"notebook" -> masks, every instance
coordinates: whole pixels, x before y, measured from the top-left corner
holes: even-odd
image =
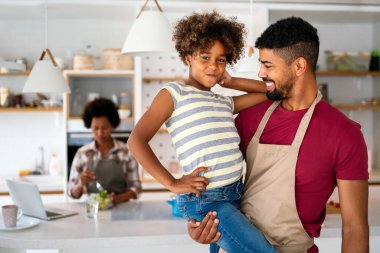
[[[47,210],[44,206],[37,185],[31,183],[14,180],[7,179],[6,182],[11,196],[14,203],[19,206],[22,210],[23,214],[29,216],[45,220],[51,220],[65,217],[77,214],[76,212],[68,210],[58,209],[51,209]]]

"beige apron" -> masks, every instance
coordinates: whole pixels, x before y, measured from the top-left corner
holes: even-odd
[[[295,172],[299,150],[306,131],[316,105],[322,97],[319,91],[317,97],[302,119],[292,144],[290,145],[283,145],[261,144],[259,141],[265,127],[272,113],[280,103],[279,101],[275,102],[269,107],[260,123],[258,128],[247,149],[247,172],[245,181],[244,192],[241,203],[241,209],[250,219],[264,234],[267,239],[276,247],[279,252],[305,252],[314,244],[313,240],[304,229],[297,212],[295,198]]]

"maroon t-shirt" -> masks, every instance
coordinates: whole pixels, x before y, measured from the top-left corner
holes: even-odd
[[[336,185],[336,179],[349,180],[368,180],[367,148],[359,124],[351,120],[324,100],[320,101],[316,106],[303,141],[299,151],[296,169],[295,192],[297,210],[301,221],[308,234],[313,237],[319,237],[322,224],[325,218],[325,206]],[[290,145],[294,138],[300,122],[307,110],[290,111],[283,108],[279,105],[270,118],[260,139],[260,143],[267,144]],[[264,114],[273,101],[267,101],[242,111],[234,121],[241,139],[240,147],[245,157],[249,144]],[[318,248],[315,246],[308,250],[309,253],[318,252]]]

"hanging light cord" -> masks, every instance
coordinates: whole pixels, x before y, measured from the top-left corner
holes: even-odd
[[[150,0],[146,0],[146,1],[138,14],[136,18],[136,19],[139,18],[139,17],[143,11],[146,7],[149,1]],[[164,12],[163,11],[159,4],[157,0],[154,0],[155,3],[157,7],[160,12]]]
[[[56,67],[57,67],[57,64],[54,58],[54,57],[48,47],[48,43],[47,28],[48,19],[47,12],[47,0],[45,0],[44,3],[44,7],[45,25],[45,48],[42,53],[39,60],[43,60],[46,54],[48,55],[51,60],[53,65]]]
[[[44,7],[45,23],[45,48],[48,48],[48,40],[47,36],[48,38],[47,33],[48,28],[47,25],[48,21],[47,12],[47,0],[45,0],[44,3]]]
[[[253,0],[250,0],[250,8],[249,25],[249,35],[248,33],[249,39],[249,47],[248,56],[251,57],[253,53],[254,49],[253,48]]]

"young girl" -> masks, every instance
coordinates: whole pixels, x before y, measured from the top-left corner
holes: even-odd
[[[240,57],[243,51],[243,45],[244,25],[232,18],[228,19],[215,12],[200,14],[196,13],[180,20],[176,25],[173,37],[175,41],[177,50],[183,62],[189,66],[189,76],[187,82],[172,82],[168,84],[157,94],[150,107],[142,117],[135,127],[128,141],[130,150],[138,161],[150,174],[171,191],[178,194],[177,198],[179,207],[182,213],[189,219],[201,220],[208,212],[213,211],[228,213],[229,220],[220,220],[219,229],[221,237],[217,244],[210,245],[210,252],[217,252],[219,246],[228,252],[275,252],[274,248],[266,240],[260,231],[258,231],[240,211],[238,202],[241,197],[243,187],[242,183],[243,157],[239,149],[240,140],[234,125],[233,114],[265,100],[266,87],[264,83],[245,79],[232,79],[225,71],[227,64],[234,64]],[[184,173],[182,178],[176,179],[166,170],[154,154],[148,143],[160,128],[164,122],[170,134],[179,160]],[[247,92],[262,92],[260,93],[250,93],[235,97],[227,97],[213,93],[210,89],[219,82],[225,87],[238,89]]]

